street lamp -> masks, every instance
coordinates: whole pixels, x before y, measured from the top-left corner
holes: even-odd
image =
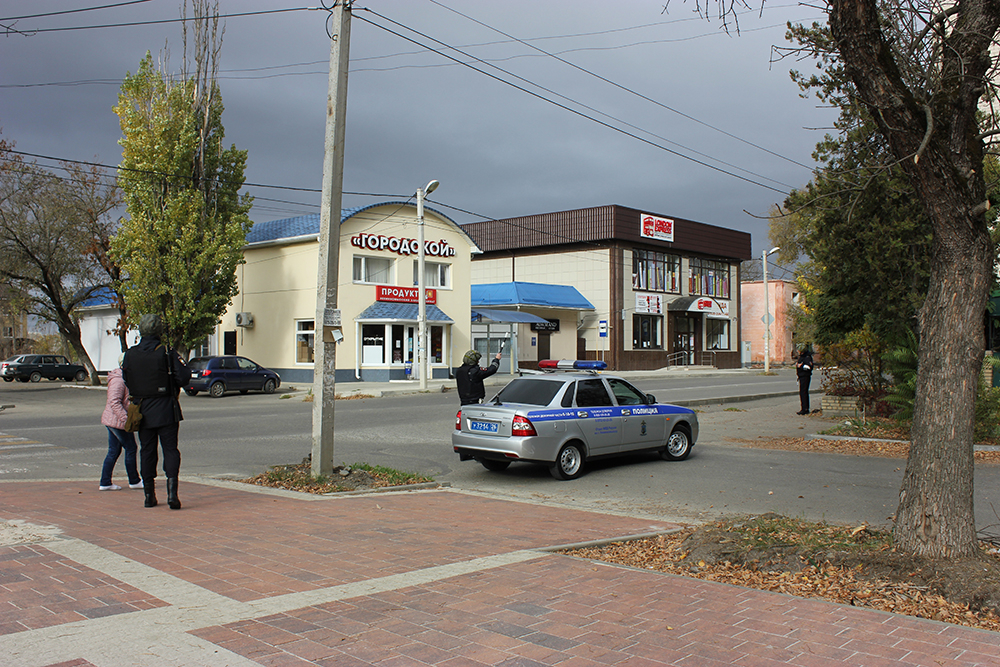
[[[767,256],[775,253],[779,251],[780,247],[775,247],[770,250],[762,252],[762,266],[764,290],[764,298],[765,312],[764,321],[765,325],[764,344],[764,372],[769,374],[769,363],[771,330],[770,326],[771,322],[771,317],[769,307],[768,285],[767,274]]]
[[[418,340],[417,346],[419,382],[419,389],[427,390],[428,356],[426,335],[427,331],[425,282],[424,200],[426,195],[434,191],[439,185],[439,181],[433,179],[423,188],[418,188],[416,192],[417,204],[418,244]]]

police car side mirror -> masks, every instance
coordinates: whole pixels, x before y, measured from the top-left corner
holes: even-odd
[[[645,399],[646,397],[646,404],[654,404],[656,403],[656,399],[654,395],[650,394],[646,394]]]

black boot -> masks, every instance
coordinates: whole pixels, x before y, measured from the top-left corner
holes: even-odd
[[[167,494],[168,506],[173,510],[177,510],[181,509],[181,504],[177,496],[178,484],[178,478],[174,477],[172,478],[167,478]]]
[[[155,479],[143,479],[143,486],[145,497],[144,507],[148,508],[157,506],[157,500],[155,494]]]

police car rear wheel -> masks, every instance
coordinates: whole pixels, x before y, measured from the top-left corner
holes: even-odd
[[[478,459],[479,463],[483,465],[487,470],[495,472],[500,472],[505,470],[509,467],[510,463],[509,461],[503,461],[487,459]]]
[[[575,479],[582,474],[585,459],[582,448],[579,444],[574,443],[570,443],[563,446],[558,455],[556,460],[550,468],[550,472],[555,479],[566,480]]]
[[[684,427],[678,426],[670,435],[665,446],[661,452],[661,457],[665,460],[677,461],[686,459],[690,452],[691,447],[689,434]]]

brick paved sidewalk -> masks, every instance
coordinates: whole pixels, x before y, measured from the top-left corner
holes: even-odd
[[[39,541],[0,546],[0,664],[22,667],[150,665],[232,666],[477,665],[748,665],[1000,665],[1000,634],[793,597],[579,560],[545,551],[553,546],[671,529],[671,525],[632,518],[488,498],[446,490],[325,498],[182,480],[183,511],[142,507],[142,491],[97,492],[94,483],[0,483],[0,521],[23,521],[18,534],[36,526]]]

